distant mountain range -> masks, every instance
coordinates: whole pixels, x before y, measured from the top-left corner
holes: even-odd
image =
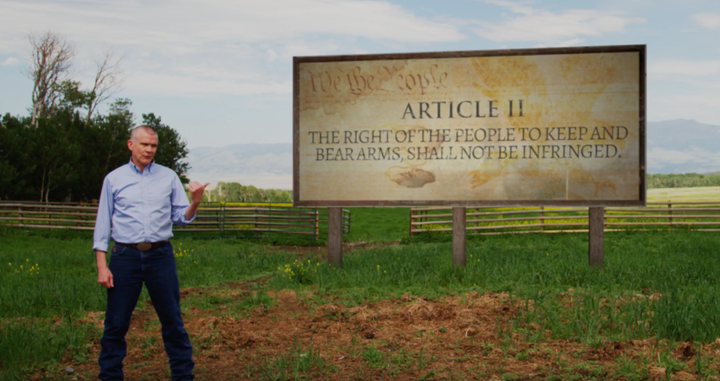
[[[704,124],[693,120],[679,119],[660,122],[649,122],[647,128],[647,172],[664,174],[695,173],[703,173],[720,172],[720,126]]]
[[[199,147],[190,149],[187,160],[190,165],[189,179],[204,182],[211,182],[211,188],[219,182],[237,182],[243,185],[251,185],[265,189],[292,189],[292,144],[288,143],[268,144],[235,144],[222,147]]]
[[[253,185],[260,188],[292,189],[292,143],[256,144],[250,143],[229,145],[222,147],[199,147],[190,149],[188,160],[191,167],[189,177],[193,180],[212,183],[211,188],[220,181],[227,182],[237,182],[244,185]],[[720,126],[704,124],[693,120],[680,119],[660,122],[647,122],[647,172],[665,174],[676,173],[713,173],[720,174]]]

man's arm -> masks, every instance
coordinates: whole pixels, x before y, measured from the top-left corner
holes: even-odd
[[[210,183],[206,183],[202,185],[198,182],[194,181],[189,184],[188,189],[190,193],[192,199],[190,205],[186,208],[185,213],[185,219],[190,220],[196,213],[197,209],[199,205],[202,200],[202,196],[205,189]]]
[[[98,273],[98,283],[106,288],[110,288],[114,287],[113,280],[113,276],[107,265],[106,260],[106,251],[95,250],[96,256],[96,262]]]
[[[113,203],[112,190],[107,176],[104,181],[98,204],[98,208],[93,238],[93,248],[96,254],[96,265],[98,272],[98,283],[107,288],[113,287],[112,274],[107,266],[106,257],[106,253],[108,248],[111,228],[111,219],[113,208]]]

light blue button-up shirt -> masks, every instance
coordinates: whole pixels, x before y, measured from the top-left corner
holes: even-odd
[[[128,243],[155,242],[167,240],[172,237],[172,224],[183,226],[193,221],[195,216],[188,220],[183,216],[189,203],[180,179],[175,172],[168,168],[153,162],[140,171],[131,161],[127,164],[116,169],[105,177],[99,201],[94,232],[93,249],[107,252],[110,236],[116,242]]]

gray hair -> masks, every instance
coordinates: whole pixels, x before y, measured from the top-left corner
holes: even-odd
[[[137,141],[136,140],[138,136],[138,132],[136,132],[140,129],[142,129],[149,133],[153,134],[157,136],[157,133],[153,127],[146,125],[141,125],[134,127],[131,131],[130,136],[130,140],[135,141]]]

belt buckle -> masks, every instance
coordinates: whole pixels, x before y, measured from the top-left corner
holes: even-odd
[[[149,242],[142,242],[137,244],[137,249],[141,251],[146,251],[151,249],[152,248],[152,244]]]

